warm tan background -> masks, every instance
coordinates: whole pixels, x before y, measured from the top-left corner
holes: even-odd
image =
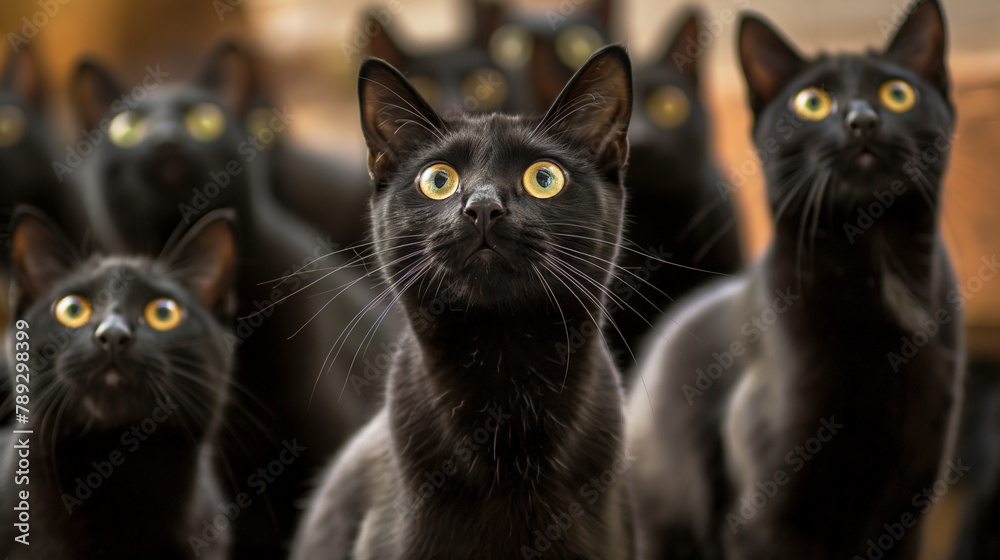
[[[388,0],[43,0],[61,7],[30,43],[44,56],[55,93],[62,94],[71,65],[82,52],[93,52],[136,75],[147,65],[160,63],[179,77],[220,33],[237,31],[253,39],[268,59],[275,94],[292,107],[292,130],[299,139],[320,150],[361,158],[363,153],[354,94],[358,56],[346,57],[340,46],[357,31],[363,9],[386,7]],[[991,258],[1000,248],[1000,17],[1000,0],[943,0],[951,31],[951,57],[959,122],[946,194],[944,229],[963,282],[976,274],[982,257]],[[674,27],[672,19],[682,6],[701,5],[708,20],[722,18],[723,10],[746,5],[775,21],[806,53],[884,45],[883,31],[906,4],[904,0],[703,0],[699,2],[627,0],[618,6],[617,32],[639,60],[649,57]],[[749,159],[749,115],[744,103],[743,86],[734,55],[735,23],[727,23],[711,48],[708,90],[714,121],[716,144],[725,172]],[[417,45],[438,45],[456,41],[466,30],[466,0],[398,0],[402,8],[388,27]],[[1000,355],[1000,278],[994,278],[967,302],[971,345],[976,352]],[[747,186],[739,190],[747,250],[756,255],[770,234],[759,174],[753,174]],[[17,30],[40,9],[37,0],[4,0],[0,12],[0,31]],[[954,515],[939,515],[927,559],[941,558],[952,529]],[[542,9],[559,3],[521,2],[523,8]],[[76,129],[64,119],[67,134]]]

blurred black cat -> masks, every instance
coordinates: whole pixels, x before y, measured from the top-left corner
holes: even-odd
[[[934,0],[910,5],[907,18],[885,50],[803,58],[761,19],[746,15],[740,24],[740,55],[755,118],[754,143],[771,156],[764,164],[776,234],[764,257],[742,276],[712,286],[661,322],[665,338],[651,348],[640,368],[648,393],[637,384],[629,404],[629,447],[642,451],[634,472],[641,558],[836,559],[879,556],[884,559],[915,559],[921,539],[922,517],[931,504],[924,493],[939,480],[952,480],[962,464],[944,465],[953,440],[960,401],[964,350],[961,313],[947,295],[956,283],[938,226],[942,180],[954,118],[945,59],[945,27],[940,7]]]
[[[8,224],[16,204],[27,203],[40,208],[65,230],[77,236],[82,234],[82,222],[72,176],[53,167],[54,155],[52,129],[45,115],[48,102],[48,93],[41,64],[33,50],[27,46],[20,46],[17,51],[10,54],[0,79],[0,233],[5,241],[9,240]],[[9,264],[9,251],[5,250],[0,258],[5,275]]]
[[[741,268],[742,262],[736,215],[725,189],[720,188],[721,178],[710,147],[708,117],[700,98],[699,59],[689,57],[686,50],[691,41],[698,42],[700,13],[688,12],[681,19],[681,25],[660,58],[635,71],[635,92],[639,102],[630,125],[630,160],[626,183],[629,196],[626,236],[635,247],[623,252],[620,264],[624,270],[612,284],[612,289],[627,305],[612,315],[624,341],[637,353],[640,341],[657,317],[655,310],[664,310],[672,303],[698,286],[716,277],[700,270],[732,274]],[[618,352],[619,365],[624,367],[633,364],[631,354]],[[614,342],[621,347],[616,333]]]
[[[513,81],[514,76],[497,65],[490,57],[490,42],[492,33],[499,25],[503,12],[499,4],[476,0],[466,2],[471,10],[471,36],[460,44],[426,50],[404,48],[392,34],[387,26],[392,20],[381,19],[378,12],[370,11],[364,24],[364,31],[370,38],[367,54],[384,60],[401,71],[436,112],[450,119],[466,112],[486,112],[496,110],[514,112],[534,103],[530,98],[531,90],[520,81]]]
[[[245,56],[224,45],[211,53],[194,83],[165,83],[126,92],[95,62],[82,62],[72,83],[77,109],[89,131],[106,122],[107,137],[86,161],[88,216],[94,225],[98,246],[114,252],[157,254],[174,227],[214,208],[232,206],[237,212],[235,232],[239,249],[237,284],[240,318],[228,346],[240,355],[235,377],[241,387],[227,413],[231,423],[243,429],[223,434],[231,468],[226,474],[237,481],[231,501],[241,493],[258,498],[237,519],[235,545],[237,557],[279,558],[296,522],[295,500],[303,492],[306,479],[368,416],[365,408],[378,398],[385,372],[371,363],[387,363],[392,346],[394,316],[383,317],[369,285],[330,249],[337,244],[312,230],[275,201],[267,183],[269,162],[255,146],[235,115],[243,114],[255,91]],[[254,474],[274,461],[285,444],[307,448],[262,488]],[[317,299],[296,292],[320,280],[336,294]],[[355,382],[348,388],[348,375],[353,366]],[[384,317],[389,324],[376,328]]]
[[[223,496],[212,465],[212,440],[222,416],[233,360],[223,337],[233,313],[231,293],[236,254],[229,213],[222,211],[208,215],[160,258],[101,256],[80,259],[71,240],[37,212],[28,210],[15,216],[12,241],[17,316],[8,332],[8,347],[18,390],[18,411],[28,414],[28,422],[7,427],[23,433],[4,432],[0,501],[3,506],[2,553],[4,557],[40,559],[169,559],[196,558],[188,538],[201,532],[201,519],[215,516]],[[226,559],[225,540],[201,557]]]
[[[377,59],[360,67],[359,95],[375,193],[373,203],[374,238],[410,323],[389,375],[386,408],[354,439],[334,463],[297,537],[292,558],[422,559],[521,558],[627,559],[633,557],[631,511],[622,475],[632,460],[622,445],[622,400],[618,374],[599,334],[609,274],[605,263],[615,259],[623,216],[623,173],[627,158],[627,129],[631,108],[631,70],[625,49],[612,45],[596,53],[578,72],[543,119],[489,113],[443,121],[397,70]],[[592,262],[574,266],[562,258],[567,251],[594,256]],[[583,239],[563,224],[591,223],[594,235]]]

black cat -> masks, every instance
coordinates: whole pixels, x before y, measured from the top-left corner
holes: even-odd
[[[636,385],[629,404],[630,447],[641,452],[635,471],[637,519],[641,521],[640,554],[643,558],[835,559],[879,556],[884,559],[916,559],[922,528],[921,517],[931,505],[926,493],[956,480],[964,466],[959,462],[946,465],[956,425],[964,358],[961,314],[948,294],[956,284],[938,227],[941,183],[954,119],[945,60],[945,26],[939,4],[929,1],[910,5],[907,18],[885,51],[803,58],[768,25],[754,16],[743,17],[739,38],[740,54],[755,120],[753,132],[756,147],[768,156],[764,165],[776,234],[764,256],[745,274],[706,289],[662,322],[663,339],[650,349],[639,370],[646,385]]]
[[[220,211],[207,216],[159,259],[95,255],[83,261],[74,250],[74,243],[37,212],[26,211],[15,216],[12,241],[17,314],[7,331],[18,415],[26,414],[28,421],[8,426],[4,433],[0,497],[3,526],[0,553],[9,558],[56,559],[176,559],[197,557],[188,539],[201,531],[201,519],[216,516],[222,495],[212,464],[212,439],[222,416],[233,360],[223,336],[233,311],[231,293],[236,254],[229,214]],[[226,558],[226,543],[221,542],[202,558]]]
[[[617,251],[624,205],[623,172],[627,157],[627,129],[631,108],[631,70],[625,49],[613,45],[596,53],[578,72],[543,119],[493,114],[442,120],[398,71],[378,59],[365,62],[360,71],[359,94],[375,192],[373,204],[374,238],[410,323],[389,377],[386,408],[349,445],[333,465],[297,537],[293,558],[419,559],[522,558],[633,558],[631,515],[623,477],[631,459],[622,445],[622,404],[619,377],[599,335],[609,269]],[[590,263],[572,264],[566,254],[592,255]],[[595,230],[584,238],[571,225],[589,223]]]
[[[34,205],[48,214],[65,230],[77,235],[83,234],[73,175],[53,166],[55,150],[51,128],[46,116],[49,95],[40,61],[32,49],[23,45],[10,54],[0,79],[0,232],[5,242],[9,239],[8,225],[16,205],[23,203]],[[9,251],[5,250],[0,258],[6,275],[9,264]]]
[[[700,99],[700,59],[688,56],[689,43],[698,41],[700,13],[690,12],[682,16],[680,28],[671,38],[661,57],[635,71],[635,92],[639,101],[630,126],[630,159],[627,180],[629,222],[626,228],[627,244],[620,263],[623,270],[612,284],[612,289],[625,303],[611,316],[621,334],[612,335],[618,347],[622,338],[634,352],[638,352],[642,338],[656,322],[658,313],[695,288],[716,277],[708,273],[736,273],[742,265],[739,235],[733,203],[720,175],[710,147],[708,114]],[[622,367],[634,364],[632,357],[624,348],[617,354]]]
[[[278,558],[297,521],[294,501],[304,491],[306,478],[366,419],[380,393],[394,339],[393,315],[383,315],[379,296],[350,265],[333,252],[337,243],[313,231],[274,201],[267,183],[269,163],[234,115],[245,113],[255,91],[247,58],[231,48],[214,50],[194,83],[162,83],[139,95],[119,87],[109,73],[93,62],[82,62],[72,83],[78,110],[88,130],[108,122],[107,135],[86,162],[88,210],[98,246],[118,252],[156,254],[167,240],[170,230],[213,208],[231,206],[237,210],[235,233],[240,251],[237,271],[238,320],[228,346],[240,357],[235,376],[241,390],[235,394],[227,415],[240,430],[222,433],[229,463],[226,475],[237,482],[229,501],[247,495],[255,501],[236,520],[236,556]],[[267,476],[264,485],[255,473],[273,464],[286,445],[306,448],[287,464],[279,464],[280,476]],[[314,282],[332,292],[319,299],[300,292]]]

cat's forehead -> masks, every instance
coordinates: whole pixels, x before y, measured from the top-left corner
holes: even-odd
[[[144,257],[126,257],[122,256],[104,257],[95,255],[83,263],[56,285],[56,292],[88,292],[80,295],[91,295],[96,292],[108,291],[109,295],[115,295],[130,291],[151,289],[157,283],[156,278],[159,270],[154,260]]]
[[[499,113],[465,114],[447,122],[448,133],[444,138],[441,149],[460,154],[464,157],[477,159],[521,149],[539,148],[544,144],[542,135],[536,134],[536,129],[539,119],[522,116]]]
[[[193,85],[181,83],[171,83],[161,85],[147,92],[134,104],[134,108],[147,112],[164,109],[186,108],[199,103],[208,102],[219,103],[217,97],[210,91]]]
[[[822,53],[813,59],[810,65],[794,82],[799,86],[818,86],[832,93],[858,94],[879,87],[885,80],[899,78],[915,81],[920,80],[912,72],[885,59],[873,51],[866,54],[843,52],[830,54]]]

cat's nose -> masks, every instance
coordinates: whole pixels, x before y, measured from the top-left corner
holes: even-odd
[[[877,130],[880,123],[880,119],[877,113],[867,101],[856,100],[850,104],[846,118],[846,123],[852,136],[859,138],[867,138],[873,135]]]
[[[502,217],[507,213],[506,208],[502,205],[500,201],[492,197],[472,197],[466,203],[464,209],[464,213],[484,234]]]
[[[112,313],[107,316],[98,326],[95,332],[95,342],[102,348],[107,351],[113,351],[121,350],[132,341],[132,332],[122,316],[118,314]]]

